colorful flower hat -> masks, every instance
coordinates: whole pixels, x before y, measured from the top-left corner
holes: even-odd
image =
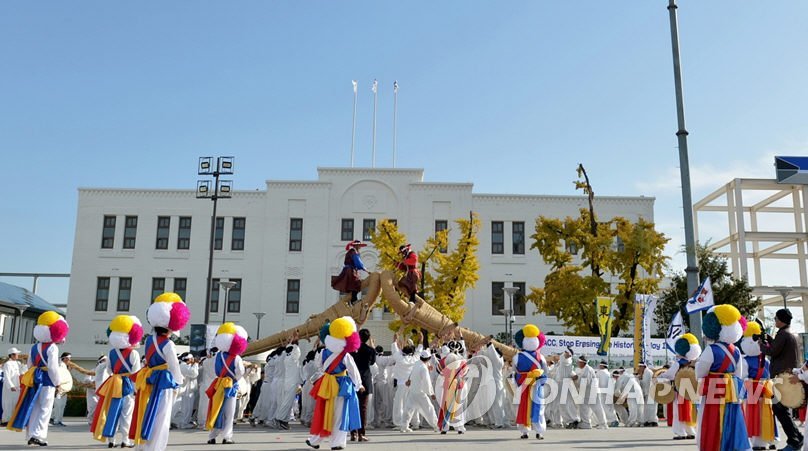
[[[166,292],[155,298],[154,303],[147,309],[147,320],[152,327],[160,327],[168,329],[172,331],[179,331],[184,328],[190,318],[190,312],[186,305],[178,294],[170,292]]]
[[[527,351],[535,351],[543,347],[546,341],[546,337],[545,336],[536,325],[528,324],[514,334],[514,339],[518,347]]]
[[[111,321],[107,330],[107,334],[110,346],[117,349],[124,349],[135,346],[140,343],[144,333],[141,321],[135,315],[118,315]]]
[[[349,316],[346,316],[336,319],[329,324],[329,332],[325,339],[325,344],[326,348],[333,352],[340,352],[344,350],[347,352],[354,352],[359,349],[361,342],[357,331],[357,327],[353,318]]]
[[[38,316],[37,324],[34,328],[33,334],[35,339],[39,342],[46,343],[54,342],[55,343],[60,343],[64,342],[69,332],[69,326],[64,317],[55,311],[48,311]]]
[[[684,357],[686,359],[692,361],[699,357],[702,351],[701,347],[696,336],[690,333],[686,333],[677,339],[674,344],[674,349],[677,354]]]
[[[759,323],[754,321],[748,321],[747,326],[743,334],[743,337],[740,343],[740,346],[743,353],[750,356],[757,356],[761,354],[761,350],[758,342],[754,338],[755,335],[762,335],[762,329]]]
[[[737,343],[742,337],[747,324],[746,320],[740,313],[736,307],[728,304],[722,304],[709,309],[703,320],[702,329],[704,336],[714,341],[732,344]]]
[[[218,327],[217,334],[214,339],[214,345],[222,352],[226,352],[231,354],[240,355],[246,350],[248,342],[248,334],[244,328],[231,322],[227,322]]]

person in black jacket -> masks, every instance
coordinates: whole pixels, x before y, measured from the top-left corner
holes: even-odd
[[[791,374],[793,368],[799,368],[799,352],[796,337],[790,332],[790,324],[793,316],[789,310],[784,308],[777,311],[775,315],[775,326],[779,329],[774,338],[767,335],[762,339],[761,348],[765,354],[771,356],[770,373],[774,378],[786,371]],[[779,402],[772,406],[773,413],[782,426],[787,438],[787,446],[781,449],[785,451],[800,450],[803,446],[803,436],[795,424],[788,408]]]
[[[359,371],[364,388],[359,391],[358,396],[362,428],[351,432],[350,441],[369,441],[365,434],[366,418],[368,399],[373,391],[373,380],[370,368],[376,361],[376,352],[373,346],[370,333],[368,329],[362,329],[358,331],[362,343],[357,351],[351,354]]]

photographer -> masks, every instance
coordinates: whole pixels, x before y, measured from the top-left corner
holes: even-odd
[[[779,329],[774,338],[765,334],[761,336],[760,348],[763,352],[771,357],[770,372],[774,378],[785,372],[791,373],[793,368],[800,368],[797,342],[795,337],[790,330],[792,315],[790,311],[784,308],[777,311],[775,315],[775,326]],[[790,410],[778,401],[772,408],[775,416],[782,426],[783,430],[787,437],[787,446],[783,450],[801,449],[803,445],[803,437],[793,420]]]

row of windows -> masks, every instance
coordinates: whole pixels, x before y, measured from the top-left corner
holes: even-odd
[[[504,246],[505,228],[505,223],[502,221],[491,221],[491,241],[492,245],[491,250],[491,254],[504,254],[505,244]],[[512,244],[512,254],[517,255],[521,255],[525,254],[525,222],[511,222]]]
[[[232,221],[231,250],[237,251],[244,250],[246,223],[246,217],[233,217]],[[188,216],[178,217],[177,250],[186,250],[190,249],[192,218]],[[158,216],[157,225],[155,249],[162,250],[168,249],[171,221],[171,216]],[[101,249],[113,249],[114,245],[117,217],[106,214],[103,218],[102,240]],[[137,236],[138,216],[125,216],[124,224],[123,249],[135,249]],[[223,245],[225,218],[217,216],[214,234],[214,249],[221,250]]]
[[[132,277],[118,277],[118,286],[116,312],[126,312],[130,310],[131,302]],[[103,312],[108,310],[110,298],[111,277],[97,277],[97,284],[95,306],[95,311]],[[294,314],[299,313],[300,305],[300,279],[287,279],[286,313]],[[242,290],[242,279],[229,279],[237,284],[229,290],[226,309],[228,313],[239,313],[241,308]],[[215,313],[219,312],[220,296],[220,279],[212,279],[210,312]],[[151,301],[161,294],[167,291],[166,278],[152,278],[151,285]],[[187,278],[174,278],[172,291],[176,293],[185,300],[187,285]]]

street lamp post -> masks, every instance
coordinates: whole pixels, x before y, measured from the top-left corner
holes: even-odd
[[[262,318],[267,314],[264,312],[254,312],[253,314],[257,319],[257,333],[255,339],[260,339],[260,327]]]
[[[515,312],[513,302],[513,296],[521,289],[518,287],[506,287],[502,289],[509,297],[509,319],[508,317],[509,325],[509,340],[513,343],[513,323],[515,320]]]
[[[219,284],[221,287],[225,289],[225,296],[223,305],[223,309],[222,324],[226,323],[226,315],[229,305],[229,293],[231,289],[237,285],[237,283],[233,281],[220,281]]]
[[[785,287],[783,288],[778,288],[777,290],[781,295],[783,298],[784,308],[788,309],[787,302],[787,298],[790,292],[792,291],[791,288]]]
[[[214,180],[198,180],[197,185],[196,197],[203,199],[211,199],[213,203],[209,249],[209,256],[204,320],[205,324],[209,323],[211,295],[213,288],[212,274],[214,253],[214,246],[216,219],[217,203],[218,199],[231,198],[232,180],[220,180],[220,175],[232,175],[234,166],[234,157],[230,156],[225,157],[216,157],[215,166],[213,163],[214,157],[200,157],[198,167],[198,175],[212,176]]]

